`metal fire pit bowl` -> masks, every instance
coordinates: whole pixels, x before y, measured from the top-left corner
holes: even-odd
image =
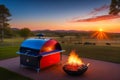
[[[66,66],[69,66],[67,65],[69,64],[65,65],[64,64],[63,69],[68,75],[73,76],[77,76],[81,75],[85,72],[87,71],[88,67],[87,65],[81,65],[80,68],[79,68],[76,70],[71,70],[66,68]]]

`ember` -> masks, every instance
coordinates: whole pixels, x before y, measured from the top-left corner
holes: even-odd
[[[72,50],[68,59],[68,61],[63,67],[63,69],[67,74],[72,75],[79,75],[84,73],[87,69],[89,65],[89,62],[86,66],[83,62],[75,52],[74,49],[73,52]]]
[[[77,71],[77,70],[82,68],[84,65],[78,66],[80,65],[73,66],[75,65],[67,65],[66,64],[65,69],[73,71]]]

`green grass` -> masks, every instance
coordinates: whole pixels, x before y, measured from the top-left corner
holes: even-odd
[[[6,47],[11,46],[9,47],[14,46],[19,46],[23,40],[22,38],[11,38],[9,39],[4,39],[4,42],[0,42],[0,49],[2,47]]]
[[[1,67],[0,68],[0,80],[32,80],[32,79],[22,76],[16,73],[10,71]]]
[[[79,55],[80,56],[82,57],[94,59],[107,61],[116,63],[120,63],[120,47],[116,47],[111,45],[112,46],[97,46],[99,45],[94,46],[90,45],[86,45],[74,44],[74,42],[72,43],[68,43],[68,42],[64,44],[61,44],[63,49],[67,51],[63,54],[67,54],[68,55],[71,50],[76,49],[76,50]],[[21,43],[23,40],[22,38],[15,38],[17,39],[13,38],[15,39],[5,39],[5,42],[4,43],[0,43],[0,60],[6,59],[18,56],[20,55],[16,54],[16,51],[20,50],[19,49],[19,47]]]
[[[0,60],[5,59],[12,58],[20,55],[16,54],[16,51],[20,50],[19,49],[19,47],[17,46],[10,46],[12,47],[8,46],[9,47],[5,46],[7,47],[1,47],[0,50]]]
[[[76,44],[78,45],[72,44],[62,44],[62,48],[66,50],[67,51],[63,53],[69,55],[70,51],[74,49],[76,50],[76,51],[79,55],[81,57],[94,59],[106,61],[117,63],[120,63],[120,47],[106,46],[98,46],[86,45],[82,45]]]
[[[4,39],[4,42],[0,42],[0,60],[11,58],[19,56],[19,55],[15,53],[19,50],[19,47],[21,43],[23,40],[23,38],[11,38],[9,39]]]

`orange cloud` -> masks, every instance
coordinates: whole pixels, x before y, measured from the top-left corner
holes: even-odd
[[[93,18],[82,19],[72,20],[72,22],[93,22],[100,21],[113,19],[120,18],[120,15],[103,15],[101,16],[97,16]]]

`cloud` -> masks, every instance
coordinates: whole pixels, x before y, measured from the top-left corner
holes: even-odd
[[[110,6],[108,5],[104,5],[98,8],[94,8],[93,11],[92,11],[87,15],[96,15],[98,12],[103,11],[107,9],[109,9]]]
[[[120,18],[120,15],[104,15],[100,16],[97,16],[93,18],[81,19],[75,20],[71,22],[93,22],[100,21],[113,19]]]
[[[100,8],[95,8],[90,12],[87,14],[83,16],[79,16],[72,18],[72,21],[82,18],[89,16],[94,16],[101,12],[102,11],[107,10],[105,9],[109,9],[109,5],[104,5],[102,6],[98,7]]]
[[[100,21],[113,19],[120,18],[120,16],[118,15],[104,15],[100,16],[97,16],[93,18],[82,19],[71,21],[74,22],[93,22]]]
[[[80,19],[80,18],[83,18],[83,17],[74,17],[71,22],[96,22],[96,21],[110,20],[110,19],[116,19],[116,18],[120,18],[120,15],[109,15],[109,14],[108,15],[95,16],[102,11],[109,9],[110,6],[109,5],[104,5],[99,7],[99,8],[94,8],[90,13],[87,14],[86,16],[89,16],[92,15],[93,17],[90,18],[86,18],[86,19],[84,18],[84,19]],[[78,19],[79,18],[79,19]]]
[[[93,22],[100,21],[113,19],[120,18],[120,17],[119,13],[118,15],[108,15],[110,14],[107,15],[95,16],[102,11],[109,9],[110,6],[108,5],[104,5],[98,8],[95,8],[89,13],[85,16],[84,17],[90,16],[91,15],[93,17],[89,18],[84,18],[83,20],[83,17],[75,17],[70,21],[73,22]],[[80,20],[80,18],[81,18],[81,19]]]

